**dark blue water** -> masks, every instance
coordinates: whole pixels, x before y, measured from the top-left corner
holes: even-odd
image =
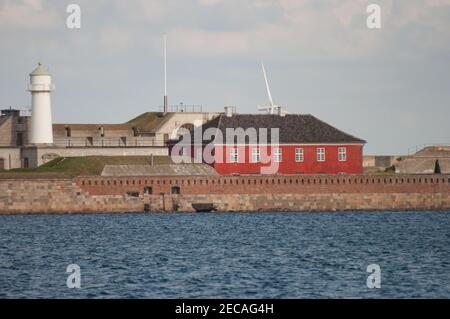
[[[61,215],[0,216],[0,297],[70,298],[74,297],[103,298],[327,298],[361,298],[450,297],[450,213],[350,213],[272,213],[182,214]],[[66,283],[66,266],[74,263],[81,267],[81,289],[68,289]],[[367,275],[366,266],[376,263],[381,267],[381,289],[369,289],[366,284]]]

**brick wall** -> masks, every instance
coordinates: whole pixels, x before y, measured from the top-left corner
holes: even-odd
[[[0,146],[7,147],[14,147],[18,145],[17,136],[18,133],[22,133],[22,145],[26,145],[28,142],[28,132],[30,128],[31,122],[31,118],[13,115],[9,115],[0,117]]]
[[[314,211],[359,210],[450,210],[450,175],[440,176],[403,175],[399,176],[384,176],[357,175],[353,176],[310,176],[306,177],[294,176],[265,177],[261,176],[249,177],[186,177],[136,178],[87,178],[40,180],[0,180],[0,214],[27,213],[58,213],[103,212],[184,211],[193,211],[192,203],[214,203],[219,211]],[[170,194],[171,188],[176,185],[180,186],[181,194]],[[152,187],[152,194],[142,194],[145,186]],[[129,196],[126,192],[139,192],[139,197]]]
[[[0,145],[3,146],[15,146],[15,140],[13,128],[14,128],[14,119],[16,119],[12,116],[2,116],[4,117],[0,117]]]
[[[155,177],[79,177],[75,179],[76,184],[91,194],[100,195],[120,195],[130,192],[138,192],[142,194],[145,187],[152,187],[152,194],[170,194],[175,186],[180,187],[181,194],[277,194],[319,194],[342,193],[417,193],[424,192],[429,193],[450,192],[450,175],[341,175],[288,175],[266,176],[210,176],[206,177],[200,176]]]
[[[92,196],[80,188],[71,180],[25,180],[21,181],[7,180],[0,180],[0,214],[28,213],[66,213],[89,212],[112,212],[135,211],[142,211],[143,207],[142,200],[135,198],[127,198],[124,196]]]

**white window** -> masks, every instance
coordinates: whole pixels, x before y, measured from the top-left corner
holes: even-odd
[[[252,163],[259,163],[260,161],[260,149],[258,148],[253,148],[252,151]]]
[[[324,162],[325,160],[325,148],[317,148],[317,161],[320,162]]]
[[[237,163],[238,161],[238,149],[233,149],[235,148],[231,149],[230,150],[230,163]]]
[[[282,150],[280,148],[276,148],[275,150],[274,148],[274,158],[275,162],[282,162]]]
[[[304,149],[302,148],[296,148],[295,151],[295,161],[298,162],[304,162]]]
[[[347,160],[346,153],[346,149],[347,151],[346,147],[339,147],[338,150],[338,160],[341,161],[345,161]]]

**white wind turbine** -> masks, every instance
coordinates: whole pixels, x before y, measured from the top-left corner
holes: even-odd
[[[258,106],[258,110],[267,112],[267,114],[279,114],[281,115],[287,113],[281,106],[275,104],[273,101],[267,76],[265,68],[263,63],[261,62],[262,69],[265,81],[267,93],[268,95],[270,105],[269,106],[261,107]]]

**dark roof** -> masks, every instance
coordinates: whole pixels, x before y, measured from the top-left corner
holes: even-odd
[[[311,115],[292,114],[288,114],[284,116],[265,114],[234,114],[230,117],[223,114],[205,123],[201,128],[203,132],[209,128],[216,128],[220,130],[225,138],[227,128],[241,128],[245,130],[249,128],[255,128],[257,131],[261,128],[267,128],[267,135],[270,136],[270,129],[275,128],[279,128],[279,144],[302,144],[325,143],[366,143],[366,141],[346,133],[322,121]]]

